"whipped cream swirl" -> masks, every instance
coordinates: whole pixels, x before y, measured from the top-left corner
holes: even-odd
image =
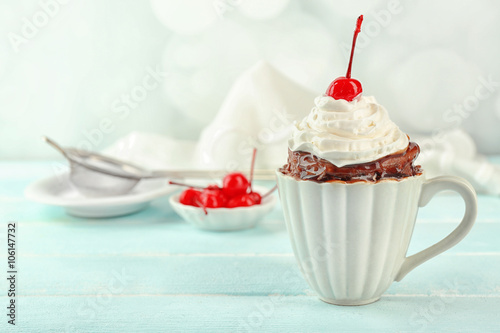
[[[390,120],[386,109],[376,102],[375,98],[371,96],[363,96],[358,100],[350,102],[342,99],[338,100],[326,95],[315,98],[315,106],[307,117],[301,121],[294,124],[292,137],[288,142],[290,150],[309,152],[332,163],[338,167],[355,164],[371,162],[383,157],[407,149],[409,142],[407,135],[401,131],[395,123]]]

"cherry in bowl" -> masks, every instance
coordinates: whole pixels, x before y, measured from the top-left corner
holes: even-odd
[[[212,231],[230,231],[241,230],[255,227],[259,221],[275,207],[277,201],[276,196],[272,194],[262,198],[260,203],[256,204],[243,206],[240,200],[245,201],[249,199],[235,199],[238,201],[235,207],[204,208],[197,206],[184,204],[180,202],[180,198],[183,192],[170,196],[170,203],[175,212],[182,217],[184,221],[200,229]],[[261,186],[253,186],[253,195],[255,198],[257,193],[261,198],[264,194],[269,192],[269,188]]]
[[[175,211],[188,222],[202,229],[223,231],[226,230],[236,230],[249,228],[255,226],[259,219],[269,212],[275,204],[276,198],[270,194],[278,187],[276,186],[270,189],[259,187],[254,187],[252,184],[256,153],[256,149],[253,150],[249,179],[240,172],[229,173],[223,178],[221,188],[217,185],[213,184],[203,187],[197,187],[171,181],[170,184],[190,187],[181,193],[170,198],[170,203]]]

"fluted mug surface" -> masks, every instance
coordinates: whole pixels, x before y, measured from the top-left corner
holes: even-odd
[[[301,270],[310,287],[315,290],[321,300],[338,305],[364,305],[378,300],[394,281],[399,281],[411,270],[425,261],[445,251],[463,239],[474,223],[477,213],[477,202],[474,190],[469,183],[462,179],[454,177],[439,177],[427,180],[424,175],[409,177],[399,180],[384,180],[376,183],[358,182],[351,183],[333,182],[318,183],[313,181],[298,180],[277,170],[277,176],[279,192],[285,219],[294,254]],[[410,257],[406,256],[417,216],[418,208],[427,204],[434,194],[443,190],[452,190],[458,192],[465,201],[466,211],[463,220],[451,234],[436,244]]]

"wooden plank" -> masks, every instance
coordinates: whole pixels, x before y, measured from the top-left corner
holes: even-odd
[[[187,296],[134,296],[130,297],[105,293],[88,297],[20,297],[17,327],[7,327],[6,332],[211,332],[324,332],[491,332],[498,331],[498,306],[500,301],[499,297],[407,296],[401,297],[385,296],[378,302],[363,307],[340,307],[324,303],[313,297],[307,296],[289,297]],[[0,301],[5,304],[5,297],[0,297]]]
[[[10,210],[12,215],[16,215],[25,222],[52,221],[54,218],[69,221],[80,221],[88,219],[77,218],[66,215],[62,208],[48,206],[29,201],[23,198],[24,188],[30,183],[21,182],[13,185],[8,182],[0,181],[0,189],[4,189],[0,194],[0,201]],[[438,194],[426,207],[419,209],[418,222],[437,223],[448,223],[459,222],[463,214],[463,203],[460,198],[452,194]],[[500,223],[500,198],[492,196],[478,195],[478,201],[479,209],[477,223]],[[126,221],[136,219],[142,219],[142,220],[162,218],[163,221],[171,219],[167,216],[173,213],[168,203],[168,198],[161,198],[154,201],[154,205],[146,210],[139,213],[126,216],[119,218]],[[283,219],[280,205],[278,204],[269,217],[271,219]],[[10,185],[18,187],[14,190],[8,188]],[[102,219],[91,219],[88,221],[98,221]],[[272,186],[270,182],[264,186]]]
[[[20,256],[41,255],[45,256],[56,255],[155,255],[185,253],[233,253],[256,254],[268,253],[281,254],[291,254],[292,252],[285,226],[283,221],[267,219],[256,228],[244,231],[226,233],[210,232],[199,230],[179,220],[175,215],[171,215],[169,220],[160,215],[143,220],[136,217],[127,219],[89,220],[71,220],[62,215],[49,222],[18,222]],[[500,223],[478,223],[464,240],[449,251],[449,253],[466,252],[500,252],[500,244],[497,240],[500,230]],[[418,223],[415,229],[413,239],[410,245],[409,254],[419,251],[443,238],[456,227],[456,223]],[[0,252],[0,257],[5,256],[5,253]]]
[[[212,294],[266,296],[271,294],[292,295],[307,295],[312,293],[302,277],[292,256],[239,256],[229,255],[222,257],[198,256],[168,256],[164,257],[142,256],[133,257],[107,256],[85,257],[21,257],[18,261],[19,273],[19,291],[21,295],[91,295],[107,288],[111,282],[121,276],[128,282],[123,294],[131,295]],[[401,295],[424,294],[428,295],[448,293],[457,294],[500,295],[500,255],[449,255],[435,258],[419,267],[401,282],[393,284],[387,293]],[[1,279],[0,290],[6,290],[7,280]]]

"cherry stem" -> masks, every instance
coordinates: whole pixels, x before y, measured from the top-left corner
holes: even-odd
[[[252,185],[254,170],[256,156],[257,150],[255,147],[253,150],[251,165],[249,181],[250,185],[249,183],[250,192],[252,192]]]
[[[363,19],[363,15],[360,15],[357,20],[356,27],[354,33],[352,45],[351,50],[349,63],[346,75],[346,78],[351,78],[351,71],[355,46],[357,38],[358,35],[361,30],[361,26]]]
[[[187,187],[191,188],[200,189],[204,189],[204,187],[198,186],[193,186],[188,184],[176,182],[174,181],[169,181],[170,186],[171,185],[175,185]]]
[[[263,199],[268,196],[275,191],[278,187],[278,185],[275,185],[274,187],[263,195],[260,197]]]

